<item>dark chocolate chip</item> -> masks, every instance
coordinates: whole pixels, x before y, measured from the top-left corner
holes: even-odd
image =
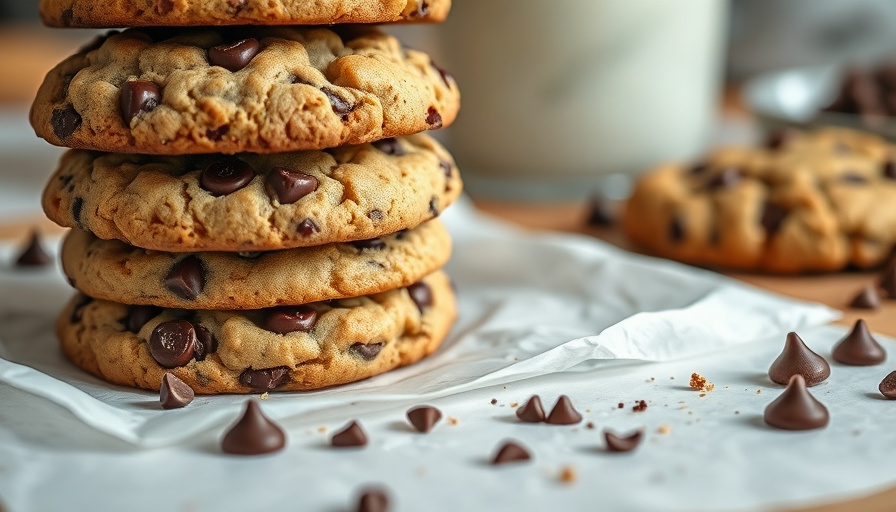
[[[70,27],[73,21],[73,11],[71,7],[65,9],[61,14],[61,21],[63,27]]]
[[[318,317],[317,311],[306,305],[299,306],[285,306],[273,308],[266,311],[261,326],[263,329],[283,335],[295,332],[310,332],[314,327],[317,321]]]
[[[94,301],[92,297],[79,293],[79,297],[72,311],[70,319],[71,323],[77,323],[81,321],[83,316],[83,311],[85,307]]]
[[[813,386],[822,382],[830,376],[830,366],[824,358],[811,350],[796,333],[791,332],[787,335],[783,351],[770,366],[768,373],[771,380],[779,384],[787,384],[793,375],[801,375],[809,386]]]
[[[576,424],[582,421],[582,415],[575,409],[570,400],[566,395],[561,395],[545,421],[546,423],[556,425],[567,425]]]
[[[770,201],[766,201],[763,209],[762,216],[760,221],[768,236],[773,236],[780,228],[788,213],[786,209],[779,205]]]
[[[165,287],[174,294],[179,297],[186,300],[193,300],[203,291],[205,284],[205,272],[203,268],[201,260],[195,255],[190,255],[176,264],[165,278],[164,283]]]
[[[866,285],[852,300],[849,305],[850,308],[857,309],[877,309],[880,305],[880,294],[876,287],[872,285]]]
[[[829,421],[829,414],[827,408],[813,397],[808,391],[805,381],[801,375],[797,374],[791,377],[784,392],[765,408],[764,419],[767,424],[776,428],[788,430],[809,430],[825,427]]]
[[[508,463],[529,461],[531,456],[526,448],[519,444],[511,441],[508,441],[503,444],[494,457],[492,461],[492,465],[498,465]]]
[[[453,171],[453,167],[451,163],[447,161],[441,160],[440,161],[440,167],[444,173],[447,178],[451,178],[452,176]]]
[[[161,102],[161,88],[156,84],[150,81],[138,80],[132,80],[124,83],[121,90],[119,106],[123,121],[126,126],[130,126],[133,119],[142,112],[149,112],[155,109]]]
[[[320,229],[314,221],[310,219],[305,219],[299,223],[298,228],[298,232],[304,237],[308,237],[320,231]]]
[[[230,44],[225,44],[212,47],[208,49],[208,60],[211,65],[222,67],[232,72],[238,71],[246,67],[249,63],[258,53],[260,49],[260,44],[255,38],[249,38]]]
[[[368,441],[367,435],[357,421],[352,421],[344,428],[333,435],[331,439],[331,445],[334,447],[361,447],[366,445]]]
[[[541,423],[545,421],[545,413],[539,395],[533,395],[524,406],[517,409],[516,411],[516,415],[521,421],[529,423]]]
[[[896,161],[892,160],[887,160],[884,164],[882,170],[883,175],[887,178],[892,180],[896,180]]]
[[[372,239],[355,241],[350,243],[355,247],[360,250],[381,250],[386,249],[387,245],[385,241],[379,238],[374,238]]]
[[[74,109],[73,105],[69,104],[64,108],[60,108],[53,111],[51,119],[51,123],[55,135],[61,139],[65,139],[72,135],[82,123],[82,119],[79,113]]]
[[[864,321],[859,318],[849,334],[838,342],[832,350],[832,356],[834,360],[844,364],[856,366],[868,366],[882,363],[886,358],[886,353],[884,349],[871,334]]]
[[[45,266],[51,263],[51,259],[42,246],[39,234],[36,230],[32,230],[28,245],[20,252],[16,259],[16,265],[22,267],[30,267]]]
[[[442,128],[443,124],[442,116],[434,107],[430,106],[427,112],[426,121],[427,126],[431,129],[437,129]]]
[[[228,133],[229,129],[229,125],[224,125],[214,129],[207,129],[205,134],[208,139],[215,141],[219,141]]]
[[[194,322],[194,328],[196,333],[197,341],[195,347],[195,352],[194,356],[197,361],[202,361],[210,354],[216,351],[217,347],[217,341],[211,332],[206,328],[198,323]]]
[[[685,237],[685,231],[684,224],[682,219],[679,215],[675,215],[672,219],[670,224],[668,233],[670,242],[675,244],[679,243],[683,241]]]
[[[643,435],[642,431],[638,431],[626,436],[618,436],[611,432],[605,430],[604,435],[606,443],[606,447],[607,451],[621,453],[632,451],[641,443]]]
[[[191,322],[184,320],[173,320],[161,323],[152,332],[149,342],[149,352],[155,361],[164,368],[172,368],[185,366],[193,357],[197,340],[194,326]]]
[[[389,155],[396,156],[401,156],[405,154],[405,152],[402,146],[396,138],[386,138],[373,142],[372,145],[377,149]]]
[[[131,306],[125,322],[125,326],[128,331],[134,333],[138,333],[149,321],[157,316],[162,312],[162,308],[154,306],[144,305],[138,305],[136,306]]]
[[[355,108],[355,106],[345,100],[329,88],[324,87],[320,89],[328,98],[331,104],[334,113],[341,115],[345,121],[347,114],[351,113]]]
[[[594,227],[611,227],[615,225],[616,219],[615,210],[612,204],[606,197],[601,194],[596,194],[589,200],[588,213],[586,220],[586,225]]]
[[[253,179],[255,175],[253,167],[242,160],[235,158],[230,159],[217,161],[210,164],[202,173],[200,179],[200,186],[214,196],[221,196],[229,194],[241,189],[249,184]]]
[[[258,392],[265,392],[273,390],[289,381],[289,368],[285,366],[253,370],[251,368],[244,371],[239,377],[239,382],[244,386]]]
[[[182,408],[191,403],[195,396],[194,390],[186,383],[176,376],[170,373],[166,373],[163,377],[160,389],[160,400],[161,406],[165,409],[169,409]]]
[[[410,16],[415,17],[426,17],[429,13],[429,6],[427,2],[423,1]]]
[[[413,284],[407,287],[408,293],[421,312],[425,309],[433,305],[433,295],[430,287],[425,283],[421,281]]]
[[[271,453],[282,450],[286,444],[286,434],[280,427],[264,415],[257,401],[253,400],[248,400],[242,417],[227,432],[223,438],[221,444],[222,450],[226,453],[238,455],[257,455]]]
[[[439,216],[438,199],[437,197],[432,197],[429,203],[429,211],[433,218],[437,217]]]
[[[365,360],[370,361],[377,357],[383,347],[383,343],[371,343],[367,344],[358,342],[351,345],[350,350]]]
[[[319,185],[318,179],[311,175],[292,170],[282,167],[274,167],[268,174],[265,181],[266,190],[271,197],[276,199],[282,204],[293,204],[309,194],[317,190]]]
[[[430,64],[439,74],[441,78],[447,87],[451,88],[450,80],[454,78],[450,73],[440,66],[434,62],[435,61],[430,60]]]
[[[888,398],[892,399],[896,399],[896,370],[887,375],[880,383],[878,388],[882,395]]]
[[[436,408],[429,406],[419,406],[408,410],[406,414],[409,421],[418,432],[423,433],[429,433],[435,425],[439,422],[442,417],[441,412]]]
[[[742,171],[736,167],[726,167],[709,178],[706,183],[706,187],[710,190],[729,188],[737,184],[742,178]]]
[[[74,221],[79,227],[83,229],[81,221],[81,216],[84,202],[83,198],[76,197],[72,204],[72,216]]]
[[[384,491],[376,489],[373,489],[366,491],[360,496],[357,509],[357,512],[387,512],[389,500],[387,495]]]

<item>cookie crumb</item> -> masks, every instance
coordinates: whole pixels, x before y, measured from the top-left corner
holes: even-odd
[[[757,389],[756,393],[757,395],[761,394],[761,389]]]
[[[447,420],[450,425],[454,426],[458,425],[458,421],[457,419],[449,416]]]
[[[519,406],[518,402],[511,402],[510,405],[511,408],[515,408]]]
[[[261,400],[268,400],[269,398],[269,394],[268,392],[264,392],[260,397]]]
[[[714,384],[710,382],[704,377],[697,373],[692,373],[690,380],[689,385],[692,389],[701,391],[706,392],[710,392],[714,390]]]
[[[705,392],[701,392],[699,395],[700,398],[701,396],[701,398],[706,396],[706,393]]]
[[[586,428],[589,429],[594,429],[595,427],[594,423],[590,421],[586,423]]]
[[[633,407],[633,411],[636,412],[642,412],[646,410],[648,406],[645,400],[639,400]]]
[[[658,433],[663,435],[667,435],[672,432],[671,431],[671,426],[667,425],[663,424],[665,425],[660,425],[657,430]]]
[[[574,483],[577,479],[577,475],[573,467],[569,466],[565,466],[561,471],[559,477],[561,482],[566,484],[570,484]]]
[[[326,427],[321,426],[316,430],[320,433],[325,433],[326,431]]]

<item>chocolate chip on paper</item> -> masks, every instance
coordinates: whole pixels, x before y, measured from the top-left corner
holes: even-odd
[[[247,400],[243,416],[226,433],[221,442],[222,450],[226,453],[238,455],[258,455],[272,453],[282,450],[286,444],[286,434],[280,427],[264,415],[259,404],[255,399]]]

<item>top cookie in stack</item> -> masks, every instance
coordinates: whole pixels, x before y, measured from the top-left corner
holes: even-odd
[[[44,194],[44,210],[54,222],[74,228],[61,251],[65,272],[82,295],[72,301],[56,325],[64,351],[79,366],[114,383],[158,390],[165,373],[172,373],[201,394],[315,389],[365,378],[413,362],[437,349],[457,314],[452,290],[440,268],[450,256],[450,239],[436,217],[461,193],[461,183],[451,155],[422,131],[450,125],[459,110],[459,93],[453,78],[423,53],[405,48],[394,37],[364,25],[316,27],[296,25],[443,20],[451,0],[393,1],[120,0],[102,4],[86,0],[43,0],[40,10],[47,25],[73,27],[147,26],[108,34],[59,64],[48,75],[32,108],[31,120],[37,134],[52,143],[74,149],[64,155]]]

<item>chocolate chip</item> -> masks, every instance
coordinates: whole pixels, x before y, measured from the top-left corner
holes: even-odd
[[[427,112],[426,121],[427,126],[431,129],[437,129],[442,128],[443,124],[442,116],[434,107],[430,106]]]
[[[575,409],[570,400],[566,395],[561,395],[545,421],[547,424],[562,425],[567,425],[576,424],[582,421],[582,415]]]
[[[516,411],[516,415],[521,421],[529,423],[541,423],[545,421],[545,413],[539,395],[533,395],[524,406],[517,409]]]
[[[75,307],[74,305],[70,319],[70,323],[77,323],[81,321],[83,316],[83,311],[85,307],[94,301],[93,298],[83,294],[84,293],[79,293],[79,297],[76,302]]]
[[[224,125],[214,129],[207,129],[205,134],[207,138],[216,142],[222,140],[224,136],[228,133],[230,126],[228,125]]]
[[[310,175],[282,167],[275,167],[268,174],[265,181],[266,190],[271,197],[276,199],[282,204],[293,204],[309,194],[317,190],[319,185],[318,179]]]
[[[607,451],[620,453],[632,451],[641,443],[643,434],[640,430],[627,436],[618,436],[613,433],[605,430],[604,433]]]
[[[51,259],[42,246],[39,234],[37,230],[32,230],[28,245],[20,252],[16,259],[16,265],[22,267],[30,267],[45,266],[51,263]]]
[[[438,198],[436,197],[432,197],[429,203],[429,211],[433,218],[438,217],[440,212],[439,213],[438,204]]]
[[[197,339],[193,324],[185,320],[173,320],[161,323],[152,332],[149,342],[149,351],[154,360],[161,366],[165,368],[172,368],[185,366],[193,357]]]
[[[81,216],[84,202],[83,198],[78,197],[73,200],[72,206],[72,216],[74,221],[79,227],[83,229],[81,221]]]
[[[197,361],[201,361],[205,359],[207,355],[216,351],[217,347],[217,341],[211,332],[203,326],[194,322],[194,328],[196,333],[197,341],[195,348],[195,352],[194,356]]]
[[[387,512],[389,500],[384,491],[373,489],[365,492],[360,496],[357,509],[357,512]]]
[[[397,139],[393,138],[386,138],[373,142],[372,146],[386,154],[393,156],[401,156],[406,154],[403,148]]]
[[[331,441],[331,445],[334,447],[361,447],[366,445],[368,441],[367,435],[357,421],[352,421],[344,428],[332,436]]]
[[[73,21],[73,11],[70,7],[66,9],[61,13],[61,21],[63,27],[70,27]]]
[[[248,0],[228,0],[228,5],[234,10],[234,14],[237,14],[243,10],[247,4]]]
[[[829,421],[829,413],[825,406],[818,401],[811,395],[806,387],[806,383],[801,375],[797,374],[791,377],[784,392],[765,408],[764,419],[767,424],[776,428],[788,430],[810,430],[825,427]]]
[[[421,281],[413,284],[407,287],[408,293],[421,312],[425,309],[432,306],[434,301],[433,295],[430,287],[425,283]]]
[[[383,343],[371,343],[367,344],[358,342],[351,345],[350,350],[365,360],[370,361],[374,359],[380,352],[383,346]]]
[[[165,287],[179,298],[187,300],[193,300],[203,291],[205,284],[205,272],[203,268],[201,260],[195,255],[190,255],[176,264],[165,278],[164,283]]]
[[[242,385],[250,388],[258,392],[263,392],[270,391],[288,382],[290,369],[285,366],[254,370],[250,368],[244,371],[239,377],[239,381]]]
[[[134,80],[123,83],[120,95],[119,105],[123,121],[126,126],[129,126],[134,118],[141,113],[153,111],[161,102],[161,88],[156,84],[150,81],[138,80]]]
[[[672,219],[669,228],[669,233],[668,233],[670,242],[675,244],[679,243],[683,241],[685,237],[685,230],[683,221],[681,217],[676,214]]]
[[[737,184],[742,178],[742,172],[739,168],[733,167],[726,167],[708,179],[706,183],[707,189],[712,190],[727,188],[729,188]]]
[[[453,171],[453,167],[451,163],[443,160],[440,160],[440,167],[444,173],[446,177],[450,179],[452,176]]]
[[[156,6],[156,10],[157,14],[162,15],[166,15],[170,13],[173,9],[174,5],[174,0],[158,0]]]
[[[386,242],[379,238],[374,238],[372,239],[355,241],[350,243],[355,247],[360,250],[384,250],[387,246]]]
[[[208,60],[211,65],[222,67],[232,72],[238,71],[246,67],[249,63],[258,53],[260,49],[260,44],[255,38],[249,38],[230,44],[223,44],[209,48],[208,53]]]
[[[72,135],[82,123],[82,119],[79,113],[74,109],[73,105],[69,104],[64,108],[60,108],[53,111],[51,119],[51,123],[55,135],[61,139],[65,139]]]
[[[884,177],[892,180],[896,180],[896,161],[892,160],[887,160],[884,164],[882,170]]]
[[[238,455],[257,455],[271,453],[282,450],[286,444],[286,434],[282,429],[263,414],[257,400],[248,400],[242,417],[227,432],[221,442],[222,450],[226,453]]]
[[[896,399],[896,371],[889,373],[880,383],[879,386],[879,390],[883,396],[892,399]]]
[[[788,213],[786,209],[775,203],[770,201],[766,201],[763,209],[762,216],[760,221],[768,236],[774,235],[780,228]]]
[[[857,309],[877,309],[880,305],[880,295],[876,287],[872,285],[866,285],[852,300],[849,305],[850,308]]]
[[[248,185],[253,179],[255,175],[253,167],[242,160],[235,158],[230,159],[217,161],[210,164],[206,168],[202,173],[200,179],[200,186],[205,190],[217,197],[230,194]]]
[[[298,232],[304,237],[308,237],[320,231],[320,229],[314,221],[310,219],[305,219],[299,223],[298,228]]]
[[[772,381],[779,384],[787,384],[793,375],[801,375],[809,386],[813,386],[822,382],[830,376],[830,367],[825,359],[810,349],[796,333],[791,332],[787,335],[783,351],[770,366],[768,374]]]
[[[299,306],[284,306],[270,309],[265,312],[265,315],[260,327],[272,332],[283,335],[295,332],[310,332],[314,327],[317,321],[318,317],[317,311],[306,305]]]
[[[154,306],[144,305],[138,305],[136,306],[131,306],[125,322],[125,326],[128,331],[134,333],[138,333],[149,321],[157,316],[162,312],[162,308]]]
[[[838,342],[832,350],[832,356],[834,360],[844,364],[858,366],[868,366],[882,363],[886,358],[886,352],[870,333],[864,320],[858,319],[849,334]]]
[[[596,194],[590,198],[588,209],[588,214],[586,220],[586,225],[594,227],[611,227],[615,225],[616,219],[615,210],[611,202],[601,194]]]
[[[427,2],[423,1],[415,10],[411,15],[413,17],[426,17],[429,13],[429,6]]]
[[[492,461],[493,466],[507,463],[522,462],[530,460],[531,456],[526,448],[519,444],[511,441],[508,441],[503,444],[494,457]]]
[[[443,68],[434,62],[435,61],[430,60],[430,64],[439,74],[441,78],[447,87],[451,88],[450,80],[454,77]]]
[[[182,408],[191,403],[195,396],[194,390],[186,383],[176,376],[170,373],[166,373],[163,377],[160,389],[160,400],[161,406],[165,409],[169,409]]]
[[[328,98],[331,104],[334,113],[341,115],[344,121],[347,119],[347,114],[351,113],[356,107],[342,98],[329,88],[324,87],[320,89]]]
[[[435,425],[439,422],[442,417],[441,412],[436,408],[429,406],[419,406],[408,410],[406,414],[409,421],[418,432],[423,433],[429,433]]]

